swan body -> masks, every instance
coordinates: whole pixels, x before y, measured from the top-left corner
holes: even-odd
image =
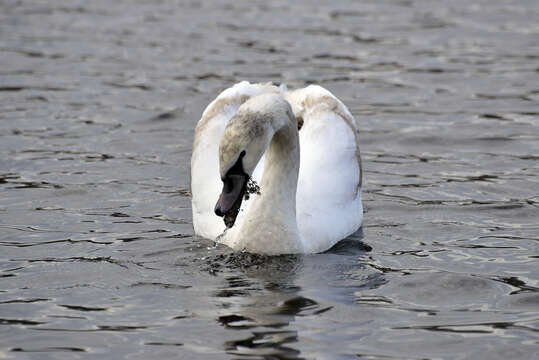
[[[198,235],[223,243],[235,250],[266,254],[313,253],[325,251],[342,239],[356,231],[362,224],[363,211],[361,197],[362,175],[357,124],[347,108],[332,94],[324,88],[314,85],[293,91],[267,84],[251,84],[244,81],[222,92],[205,110],[196,128],[191,161],[191,187],[194,231]],[[260,192],[243,201],[248,179],[252,179],[260,185]],[[224,217],[224,222],[216,213]]]

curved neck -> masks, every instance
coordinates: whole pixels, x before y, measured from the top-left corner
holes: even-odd
[[[301,252],[303,247],[300,240],[296,219],[296,196],[300,159],[299,136],[295,119],[291,119],[283,124],[274,134],[267,150],[264,162],[264,171],[260,185],[261,194],[254,197],[253,202],[242,225],[238,230],[235,248],[252,252],[272,254]]]

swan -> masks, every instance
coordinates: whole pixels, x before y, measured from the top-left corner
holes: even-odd
[[[223,91],[206,108],[196,126],[192,152],[190,177],[193,224],[195,234],[226,245],[234,250],[262,254],[316,253],[325,251],[361,227],[363,217],[362,196],[362,173],[357,123],[344,104],[329,91],[318,85],[312,85],[289,92],[284,85],[259,84],[243,81]]]

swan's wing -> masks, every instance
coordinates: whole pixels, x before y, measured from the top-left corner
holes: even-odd
[[[340,240],[354,232],[361,226],[363,212],[361,200],[362,175],[357,123],[344,104],[328,91],[320,86],[312,86],[286,93],[285,96],[291,105],[299,123],[303,122],[299,135],[300,141],[300,166],[297,195],[297,220],[301,238],[307,252],[318,252],[326,250]]]
[[[194,233],[213,240],[226,229],[223,220],[214,214],[214,208],[222,189],[222,183],[220,179],[218,153],[219,141],[227,124],[241,105],[251,97],[267,92],[279,92],[278,88],[270,84],[251,84],[247,81],[243,81],[225,90],[213,101],[206,108],[196,127],[191,160],[191,190]],[[254,180],[259,179],[260,175],[259,166],[253,175]],[[239,215],[237,221],[241,221]]]

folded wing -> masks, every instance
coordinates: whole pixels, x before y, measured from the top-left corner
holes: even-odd
[[[285,97],[290,103],[299,122],[302,126],[299,133],[301,153],[297,195],[297,217],[298,227],[307,252],[319,252],[327,249],[340,240],[353,233],[361,226],[363,214],[361,199],[362,176],[358,134],[358,128],[355,120],[344,104],[328,91],[320,86],[311,85],[305,88],[286,93]]]

